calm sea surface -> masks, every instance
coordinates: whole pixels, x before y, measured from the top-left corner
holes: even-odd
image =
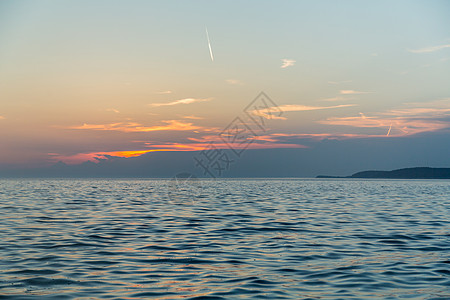
[[[0,299],[293,299],[450,299],[450,181],[446,180],[284,180],[233,180],[184,182],[179,184],[164,180],[0,180]]]

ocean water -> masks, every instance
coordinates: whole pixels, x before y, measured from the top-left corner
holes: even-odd
[[[180,184],[165,180],[0,180],[0,299],[450,299],[450,180],[321,180],[313,179],[188,181]]]

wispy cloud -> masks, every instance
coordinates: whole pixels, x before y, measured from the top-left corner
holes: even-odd
[[[272,114],[272,112],[281,110],[281,111],[285,112],[292,111],[308,111],[328,109],[339,108],[346,107],[355,106],[355,104],[350,104],[330,106],[309,106],[293,104],[294,105],[282,105],[278,107],[271,107],[263,109],[258,110],[254,110],[253,109],[252,114],[268,119],[277,119],[286,120],[286,118],[284,117],[279,117]]]
[[[411,135],[424,132],[431,132],[441,130],[450,127],[448,120],[450,117],[450,98],[437,101],[417,104],[407,103],[403,108],[394,109],[381,113],[374,114],[370,116],[360,113],[360,116],[342,117],[335,117],[320,121],[318,123],[336,126],[337,125],[348,126],[362,128],[379,128],[384,132],[388,129],[389,136],[393,136]]]
[[[242,85],[244,84],[240,81],[235,79],[228,79],[225,81],[229,84],[234,85]]]
[[[156,149],[150,150],[143,150],[121,151],[101,152],[79,153],[71,155],[66,155],[55,153],[48,153],[52,161],[61,161],[67,164],[78,164],[89,161],[97,163],[101,160],[109,159],[109,157],[120,157],[124,158],[137,157],[150,152],[161,151]]]
[[[355,104],[350,104],[331,106],[311,106],[299,105],[293,104],[295,105],[283,105],[279,107],[283,112],[288,111],[303,111],[320,110],[327,109],[340,108],[344,107],[355,106]]]
[[[282,63],[281,68],[286,68],[291,66],[295,66],[294,65],[296,62],[296,60],[290,59],[282,59]]]
[[[149,104],[152,106],[171,106],[181,104],[189,104],[199,102],[203,102],[212,100],[212,98],[187,98],[183,99],[177,100],[171,102],[165,103],[155,103]]]
[[[5,119],[5,117],[0,115],[0,120],[3,119]]]
[[[166,91],[161,91],[155,93],[157,94],[172,94],[172,91],[168,90]]]
[[[210,147],[212,141],[215,149],[230,149],[231,146],[235,149],[262,149],[285,148],[306,148],[306,146],[299,144],[289,143],[276,138],[264,137],[265,136],[256,137],[250,145],[241,143],[242,141],[237,142],[234,144],[225,144],[218,135],[205,135],[198,138],[189,138],[184,142],[175,142],[157,143],[142,141],[137,141],[147,149],[145,150],[117,151],[100,151],[84,153],[79,153],[66,155],[57,153],[47,153],[53,162],[61,161],[67,164],[78,164],[89,161],[97,163],[103,160],[108,160],[116,158],[128,158],[137,157],[151,152],[160,151],[201,151]]]
[[[188,119],[199,120],[204,119],[204,118],[192,115],[188,115],[190,116],[183,116],[183,118]]]
[[[272,143],[260,142],[260,139],[258,139],[249,144],[249,145],[237,142],[236,143],[226,144],[221,141],[214,142],[214,147],[217,149],[230,149],[231,146],[234,149],[263,149],[286,148],[307,148],[304,146],[299,144],[277,143]],[[191,143],[181,143],[163,144],[161,145],[148,143],[148,147],[159,149],[165,148],[164,152],[165,151],[200,151],[208,148],[211,144],[212,140],[207,139],[202,142],[199,141]]]
[[[120,113],[120,111],[116,109],[112,108],[109,108],[105,110],[107,111],[116,113]]]
[[[129,132],[141,132],[164,131],[191,131],[198,130],[211,131],[214,129],[207,128],[200,126],[193,125],[193,123],[189,123],[175,120],[168,120],[162,122],[166,125],[146,126],[141,124],[133,122],[124,122],[105,124],[86,124],[86,123],[81,126],[77,126],[69,127],[69,129],[90,130],[114,131]]]
[[[320,99],[323,101],[340,101],[349,100],[349,98],[346,98],[339,96],[335,97]]]
[[[292,134],[279,133],[275,133],[270,135],[272,138],[276,138],[276,139],[288,137],[289,138],[293,137],[303,139],[312,139],[316,140],[331,139],[344,139],[353,138],[368,137],[368,135],[364,134],[359,134],[337,133],[312,133],[304,134],[306,133]]]
[[[412,117],[417,117],[431,119],[440,119],[450,117],[450,98],[446,98],[426,103],[405,103],[403,108],[392,109],[385,113],[385,115],[395,116]]]
[[[364,128],[380,128],[383,132],[389,128],[393,131],[395,130],[397,136],[406,135],[411,135],[424,132],[431,132],[450,127],[449,126],[448,122],[444,122],[435,120],[419,120],[400,117],[392,118],[388,118],[379,116],[363,117],[358,117],[330,118],[324,121],[320,121],[319,123],[330,125],[340,125]]]
[[[328,81],[329,84],[337,85],[339,84],[350,83],[353,81],[351,80],[346,80],[342,81]]]
[[[311,140],[316,141],[320,141],[326,139],[340,140],[357,138],[380,137],[386,137],[385,133],[379,135],[375,135],[347,133],[269,133],[271,134],[256,136],[251,149],[270,148],[309,148],[305,144],[309,144]],[[221,145],[222,141],[216,136],[207,135],[199,138],[189,138],[189,140],[199,143],[194,145],[206,145],[210,142],[214,142],[214,145]],[[187,145],[183,144],[182,149]],[[226,149],[226,144],[222,146]]]
[[[367,117],[363,114],[360,114],[360,116],[350,117],[332,117],[322,121],[318,122],[322,124],[333,125],[343,125],[357,127],[378,127],[389,126],[391,120],[387,120],[376,117]]]
[[[349,90],[340,90],[340,94],[344,95],[348,95],[363,94],[367,94],[371,92],[368,92],[361,91]]]
[[[409,52],[414,53],[429,53],[438,51],[446,48],[450,48],[450,44],[444,44],[446,45],[442,45],[429,47],[418,49],[408,49]]]
[[[270,141],[276,144],[297,144],[301,145],[305,144],[309,144],[312,139],[312,141],[331,140],[342,140],[359,138],[378,137],[385,137],[385,134],[375,135],[362,134],[338,133],[274,133],[263,136],[259,136],[259,139]]]

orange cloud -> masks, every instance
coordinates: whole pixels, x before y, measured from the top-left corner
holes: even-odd
[[[137,157],[151,152],[160,151],[200,151],[208,148],[211,142],[214,142],[214,147],[218,149],[230,149],[230,147],[237,149],[260,149],[283,148],[306,148],[306,146],[296,144],[276,143],[261,143],[256,140],[251,145],[243,145],[235,143],[230,145],[220,141],[215,142],[213,138],[207,138],[203,140],[197,140],[203,142],[183,143],[154,144],[146,142],[144,143],[145,147],[153,149],[147,150],[98,152],[83,153],[79,153],[72,155],[64,155],[56,153],[47,153],[51,158],[52,161],[61,161],[67,164],[78,164],[89,161],[96,163],[103,159],[109,159],[109,157],[120,157],[124,158]],[[264,141],[266,139],[261,138],[260,141]]]
[[[204,118],[192,115],[188,116],[183,116],[183,118],[188,119],[199,120],[204,119]]]
[[[67,164],[77,164],[89,161],[97,163],[101,159],[107,159],[108,156],[127,158],[132,157],[137,157],[150,152],[159,151],[157,150],[138,150],[136,151],[124,151],[102,152],[80,153],[73,155],[63,155],[55,153],[48,153],[53,161],[61,161]]]
[[[198,130],[202,129],[206,131],[211,131],[214,129],[193,125],[194,124],[175,120],[162,121],[168,125],[148,126],[144,126],[141,124],[133,122],[124,122],[105,124],[86,124],[86,123],[81,126],[77,126],[69,127],[71,129],[96,130],[118,131],[125,132],[140,132],[163,131],[168,131],[166,130],[175,131],[191,131]]]

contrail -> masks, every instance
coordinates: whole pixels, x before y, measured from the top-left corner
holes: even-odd
[[[386,136],[389,136],[392,126],[392,122],[389,128],[388,132]]]
[[[209,49],[211,60],[214,61],[214,58],[212,50],[210,41],[208,31],[206,27],[205,26],[207,38]]]

